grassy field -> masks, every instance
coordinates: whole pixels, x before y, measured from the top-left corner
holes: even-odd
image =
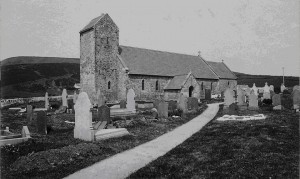
[[[24,143],[12,146],[1,147],[1,178],[61,178],[73,173],[106,158],[156,138],[161,135],[168,132],[181,125],[187,122],[196,116],[200,114],[206,109],[207,105],[202,105],[197,112],[191,113],[183,117],[175,118],[170,117],[156,121],[151,120],[152,118],[150,111],[141,111],[126,127],[130,135],[118,138],[114,138],[102,141],[90,142],[85,142],[74,138],[73,133],[74,125],[65,123],[64,120],[74,121],[74,114],[60,114],[48,116],[48,122],[51,129],[48,134],[43,136],[36,133],[36,129],[34,121],[28,126],[33,139]],[[6,110],[2,110],[2,116],[1,121],[2,127],[9,126],[11,131],[15,133],[20,133],[23,125],[26,125],[26,115],[21,116],[12,111]],[[34,105],[39,108],[43,103]],[[146,120],[141,120],[143,118]]]
[[[129,178],[224,178],[277,178],[294,179],[299,178],[299,115],[289,110],[281,111],[262,111],[257,111],[268,116],[265,120],[249,121],[228,121],[224,122],[213,120],[197,133],[177,147],[133,174]],[[221,108],[217,116],[223,115]]]

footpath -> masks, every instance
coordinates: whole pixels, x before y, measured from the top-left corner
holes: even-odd
[[[161,156],[165,155],[168,152],[183,142],[197,132],[211,120],[212,120],[217,113],[219,109],[219,103],[212,104],[208,104],[208,108],[200,115],[183,125],[153,140],[108,158],[76,172],[66,177],[66,179],[88,179],[92,178],[111,179],[120,179],[128,177],[132,173],[145,166],[149,163]]]

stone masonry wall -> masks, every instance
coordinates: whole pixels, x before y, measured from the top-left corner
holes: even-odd
[[[121,100],[119,98],[122,93],[121,90],[121,84],[124,84],[124,80],[120,80],[123,74],[122,71],[122,67],[119,60],[117,56],[118,52],[119,42],[119,32],[118,28],[109,16],[105,15],[95,26],[95,40],[96,48],[95,46],[96,54],[96,90],[100,89],[101,93],[105,95],[107,102],[117,102]]]
[[[209,80],[197,79],[198,84],[199,82],[200,88],[200,99],[204,99],[205,97],[205,89],[209,89],[213,92],[216,86],[218,81],[216,80]]]
[[[191,75],[190,75],[188,79],[184,85],[185,86],[181,89],[181,93],[187,97],[189,97],[189,90],[190,86],[193,86],[192,96],[190,97],[197,97],[195,98],[200,99],[201,91],[200,85],[199,84],[195,78]]]
[[[152,101],[155,99],[163,97],[164,94],[163,91],[164,88],[168,82],[168,81],[172,79],[172,77],[159,77],[155,76],[137,75],[129,75],[129,80],[127,84],[127,90],[131,88],[133,89],[136,95],[136,100]],[[144,90],[142,90],[142,80],[144,80]],[[158,90],[156,90],[156,81],[158,81]]]
[[[92,103],[94,102],[93,99],[94,99],[96,90],[95,89],[95,50],[94,31],[89,31],[80,35],[80,76],[81,92],[86,92],[88,95]]]

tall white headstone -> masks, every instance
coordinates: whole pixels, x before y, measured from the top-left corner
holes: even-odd
[[[282,83],[280,88],[281,92],[282,94],[283,92],[286,88],[284,84]]]
[[[263,99],[271,99],[270,94],[270,88],[267,83],[266,81],[264,88],[263,89],[264,93],[263,91]]]
[[[253,85],[252,89],[255,95],[258,96],[258,89],[255,84],[254,82]]]
[[[49,109],[49,102],[48,93],[46,91],[45,96],[45,108],[48,109]]]
[[[234,95],[235,95],[233,90],[231,88],[227,88],[224,93],[224,100],[225,106],[228,106],[232,104],[232,102],[233,104],[235,100]]]
[[[239,86],[237,89],[237,99],[238,105],[243,105],[247,104],[245,103],[246,99],[245,92],[243,90],[243,88],[242,90]]]
[[[251,90],[249,98],[249,109],[257,109],[258,107],[258,96],[256,95],[255,94],[254,90]]]
[[[67,93],[66,89],[63,89],[62,96],[62,106],[66,106],[67,107],[68,106],[67,99]]]
[[[135,94],[133,89],[129,89],[127,95],[127,108],[130,112],[131,111],[135,112],[136,108],[135,110],[135,99],[134,101]]]
[[[86,92],[81,92],[79,95],[75,105],[74,104],[75,114],[75,119],[74,138],[76,138],[81,139],[87,141],[93,141],[94,139],[94,134],[92,130],[92,114],[90,110],[90,109],[92,106],[91,102],[90,101]]]

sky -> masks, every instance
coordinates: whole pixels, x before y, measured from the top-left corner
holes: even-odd
[[[202,57],[208,61],[224,62],[232,71],[240,72],[249,74],[282,75],[284,70],[285,76],[299,76],[300,70],[300,5],[299,0],[192,0],[184,1],[170,0],[70,0],[1,0],[0,19],[0,60],[16,56],[36,56],[69,57],[79,58],[79,31],[94,18],[107,12],[119,28],[119,37],[121,45],[194,55],[198,55],[199,50]]]

